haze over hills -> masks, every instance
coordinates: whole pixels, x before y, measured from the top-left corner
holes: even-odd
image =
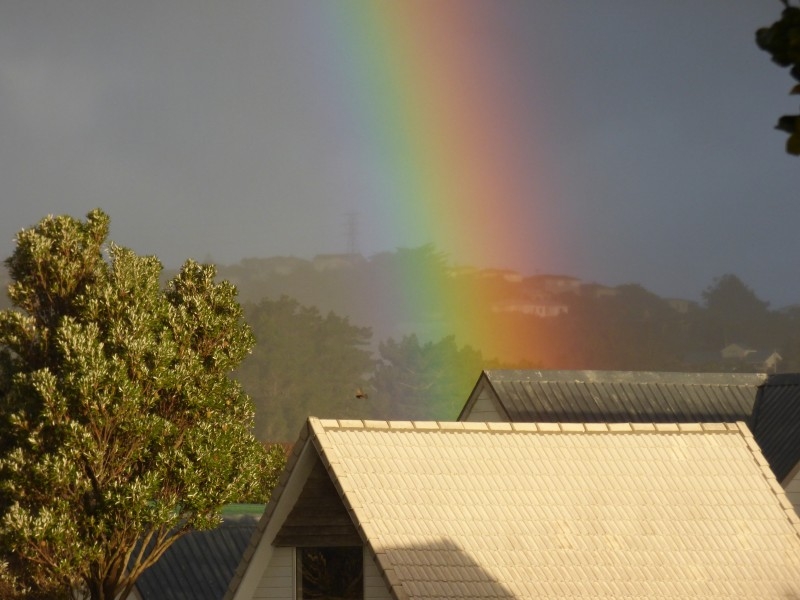
[[[458,403],[470,390],[482,368],[512,368],[669,371],[739,371],[776,372],[800,370],[800,307],[774,311],[735,275],[724,275],[709,283],[702,302],[657,296],[639,285],[604,286],[565,275],[522,275],[512,270],[447,267],[430,246],[365,258],[359,255],[321,255],[309,260],[290,257],[251,259],[219,268],[219,275],[236,283],[258,345],[238,375],[257,405],[257,432],[267,440],[287,439],[307,414],[360,418],[454,419]]]
[[[687,356],[717,351],[729,343],[744,344],[754,350],[777,350],[783,354],[783,371],[793,364],[792,326],[777,328],[773,320],[792,322],[800,309],[797,305],[775,309],[761,299],[759,293],[734,277],[739,285],[724,301],[735,304],[727,308],[729,318],[742,321],[716,334],[697,324],[707,316],[708,301],[658,296],[635,283],[613,286],[581,280],[566,273],[525,274],[509,269],[485,269],[449,265],[431,245],[415,249],[381,253],[367,258],[358,253],[326,254],[309,259],[283,256],[245,259],[233,265],[218,265],[218,277],[236,284],[242,304],[287,296],[307,307],[314,307],[323,315],[331,312],[356,326],[370,328],[370,347],[375,351],[381,342],[414,334],[423,343],[454,335],[459,346],[470,345],[488,358],[511,363],[527,363],[547,368],[694,369],[698,365],[684,362]],[[661,330],[653,344],[671,348],[657,360],[648,352],[629,363],[620,356],[636,356],[635,350],[622,351],[622,336],[610,335],[589,354],[584,350],[588,341],[610,327],[608,318],[618,311],[622,320],[614,325],[619,332],[636,323],[660,323]],[[470,336],[470,330],[458,327],[444,305],[444,295],[454,294],[457,303],[470,304],[468,316],[485,322],[495,332],[488,343]],[[11,307],[5,290],[10,280],[6,268],[0,269],[0,308]],[[747,314],[748,307],[735,306],[743,294],[756,314]],[[635,347],[642,336],[636,334],[627,342]],[[709,282],[705,295],[719,283],[719,279]],[[424,286],[440,290],[435,294],[425,294]],[[770,323],[760,321],[764,314],[770,317]],[[577,343],[577,338],[583,339],[582,350]]]
[[[707,299],[699,302],[681,298],[662,298],[635,284],[608,286],[595,282],[585,282],[566,274],[523,275],[512,270],[500,269],[453,268],[435,261],[420,248],[420,264],[403,264],[399,253],[386,253],[368,258],[356,254],[320,255],[310,260],[291,257],[249,258],[236,265],[220,266],[218,273],[238,286],[242,302],[254,302],[265,297],[277,298],[285,294],[305,305],[317,307],[323,314],[329,311],[348,318],[353,324],[371,327],[373,347],[385,340],[415,333],[422,341],[434,341],[454,333],[458,344],[474,346],[487,357],[509,362],[525,362],[549,368],[640,368],[667,369],[698,368],[686,357],[716,352],[729,343],[741,343],[755,350],[783,350],[785,366],[793,355],[786,328],[783,337],[773,321],[795,316],[797,309],[772,310],[745,283],[730,275],[709,282],[705,295],[715,290],[730,307],[714,309],[725,313],[724,318],[742,323],[701,325],[709,315]],[[450,322],[434,298],[421,307],[413,302],[399,303],[387,295],[397,293],[396,285],[386,285],[394,278],[463,290],[460,301],[472,303],[471,315],[495,331],[492,340],[479,346]],[[594,338],[605,335],[605,343],[598,339],[592,354],[585,348]],[[637,354],[648,335],[651,351]],[[731,284],[721,290],[716,289],[721,282]],[[423,293],[412,289],[407,294]]]
[[[264,441],[291,440],[307,415],[344,418],[452,419],[483,368],[679,371],[752,371],[783,372],[800,370],[800,306],[775,311],[735,275],[724,275],[709,283],[702,302],[661,297],[636,284],[613,286],[586,282],[564,274],[523,275],[512,270],[448,266],[431,246],[366,257],[356,254],[320,255],[311,260],[292,257],[253,258],[218,268],[218,276],[235,284],[257,344],[235,375],[256,405],[256,435]],[[2,269],[0,284],[6,287],[9,275]],[[8,298],[2,294],[3,307],[8,307]]]
[[[435,242],[459,264],[565,274],[609,285],[639,283],[656,294],[700,300],[702,289],[723,273],[736,273],[776,308],[800,301],[797,160],[784,154],[784,133],[772,129],[778,116],[795,110],[790,76],[755,45],[754,31],[780,17],[781,3],[763,1],[582,2],[454,0],[387,2],[288,0],[245,0],[197,5],[191,1],[133,2],[39,0],[0,3],[0,151],[3,187],[0,258],[12,253],[15,232],[52,213],[80,217],[99,206],[112,217],[111,238],[141,254],[155,254],[171,269],[189,257],[233,265],[243,258],[345,252],[350,244],[348,214],[358,214],[358,248],[366,256]]]

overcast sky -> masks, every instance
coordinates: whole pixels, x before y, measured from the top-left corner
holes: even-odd
[[[381,221],[392,215],[373,206],[378,200],[342,182],[343,177],[368,177],[369,160],[341,153],[348,146],[347,127],[331,127],[324,112],[329,80],[314,69],[313,53],[328,51],[316,39],[326,26],[321,3],[292,0],[0,0],[0,255],[11,254],[15,232],[50,213],[83,216],[95,206],[111,214],[113,240],[176,266],[187,256],[230,264],[246,257],[344,252],[347,248],[346,213],[357,212],[359,249],[367,255],[426,240],[407,239]],[[697,298],[716,276],[733,272],[775,307],[800,302],[800,160],[783,153],[785,135],[772,129],[779,115],[797,110],[798,101],[787,96],[792,80],[754,45],[754,30],[779,18],[779,0],[529,0],[523,1],[459,0],[459,9],[489,16],[494,26],[475,30],[475,47],[489,47],[481,35],[500,35],[514,54],[495,66],[516,82],[532,116],[514,123],[523,148],[534,148],[539,170],[547,171],[548,198],[537,200],[537,209],[512,216],[548,229],[550,251],[491,266],[516,268],[526,273],[557,272],[611,285],[636,282],[663,296]]]

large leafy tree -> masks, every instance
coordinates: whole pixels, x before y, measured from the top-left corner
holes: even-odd
[[[264,460],[263,447],[252,437],[253,407],[230,373],[251,349],[253,339],[230,284],[215,282],[215,268],[189,260],[164,289],[159,282],[162,266],[158,260],[106,242],[110,218],[96,209],[83,222],[68,216],[50,217],[18,233],[15,253],[6,261],[12,281],[8,293],[15,308],[0,313],[0,562],[16,590],[30,597],[76,596],[104,600],[127,596],[139,575],[185,532],[217,525],[222,505],[252,493]]]
[[[780,19],[768,27],[759,28],[756,33],[756,42],[759,47],[770,54],[773,62],[781,67],[790,68],[790,74],[796,82],[800,82],[800,7],[791,5],[789,0],[780,0],[784,6]],[[786,151],[793,155],[800,155],[800,114],[780,116],[775,129],[783,130],[789,134],[786,144]],[[791,90],[790,94],[800,94],[800,83],[796,83]]]

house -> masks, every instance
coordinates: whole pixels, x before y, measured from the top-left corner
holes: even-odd
[[[745,424],[387,422],[310,420],[306,424],[279,485],[262,518],[225,597],[229,599],[338,597],[374,599],[491,598],[750,597],[781,599],[800,596],[800,522]]]
[[[580,287],[580,291],[581,295],[591,298],[597,299],[608,298],[613,298],[619,295],[619,289],[615,287],[611,287],[595,283],[583,283]]]
[[[671,308],[675,311],[681,314],[686,314],[692,309],[697,308],[697,303],[693,301],[681,298],[669,298],[665,299],[665,303]]]
[[[747,356],[745,360],[748,364],[766,373],[776,373],[780,364],[783,360],[782,356],[777,351],[759,350]]]
[[[737,343],[730,343],[720,350],[721,364],[732,370],[751,370],[755,369],[767,373],[773,373],[777,372],[778,367],[783,358],[777,351],[759,350],[752,348],[745,344]]]
[[[346,269],[351,269],[366,262],[364,258],[361,254],[348,253],[346,254],[320,254],[313,257],[312,263],[315,270],[320,272],[325,271],[330,271]]]
[[[720,350],[720,354],[723,359],[745,359],[751,354],[757,351],[745,344],[739,343],[730,343]]]
[[[536,297],[521,294],[514,298],[509,298],[499,301],[493,303],[490,310],[494,313],[515,313],[529,315],[533,315],[544,318],[556,317],[569,312],[569,306],[565,303],[552,300],[548,297],[542,294],[537,294]]]
[[[459,421],[544,422],[746,422],[778,480],[787,491],[796,508],[800,511],[800,484],[798,464],[800,460],[800,374],[716,373],[687,373],[595,371],[486,370],[482,373],[459,416]]]
[[[525,284],[527,288],[533,291],[538,290],[553,294],[570,293],[576,294],[580,292],[582,284],[580,279],[575,277],[562,275],[541,274],[531,276],[525,279]]]
[[[288,275],[303,268],[309,264],[308,260],[292,256],[276,256],[267,258],[246,258],[241,260],[240,264],[243,269],[250,273],[252,278],[259,279],[265,279],[272,275]]]
[[[520,283],[523,279],[522,275],[517,271],[508,269],[495,269],[488,268],[484,269],[480,269],[476,274],[480,279],[503,281],[511,283]]]
[[[222,524],[211,530],[190,532],[177,540],[158,561],[140,576],[133,591],[127,600],[218,600],[223,597],[244,551],[257,527],[258,521],[263,511],[263,505],[235,505],[224,510]]]

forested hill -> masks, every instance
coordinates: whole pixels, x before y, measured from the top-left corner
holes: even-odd
[[[374,351],[382,341],[416,333],[421,342],[436,341],[453,332],[439,319],[436,306],[407,308],[392,299],[399,286],[387,282],[412,280],[423,281],[436,287],[480,290],[476,313],[495,334],[493,341],[475,350],[504,363],[522,363],[549,368],[641,369],[684,369],[702,359],[715,363],[714,353],[733,343],[758,351],[777,351],[782,355],[781,370],[799,369],[798,327],[800,305],[775,311],[735,275],[726,274],[709,283],[701,302],[659,297],[635,283],[613,287],[580,281],[566,275],[536,275],[527,277],[505,270],[452,269],[429,245],[418,249],[379,254],[368,259],[355,255],[322,256],[310,261],[292,257],[247,259],[233,266],[219,266],[219,276],[237,285],[242,303],[251,303],[288,296],[324,315],[331,312],[371,331],[368,344]],[[456,339],[459,345],[471,344],[470,339]],[[712,364],[708,367],[723,368],[722,364]]]
[[[454,419],[482,369],[502,367],[679,371],[800,371],[800,306],[775,311],[735,275],[724,275],[709,283],[701,303],[659,297],[636,284],[611,287],[556,275],[525,277],[507,270],[452,269],[430,246],[365,257],[350,255],[322,256],[312,260],[282,257],[244,260],[237,265],[219,266],[219,278],[234,282],[257,341],[253,352],[236,374],[257,405],[256,434],[264,441],[292,441],[307,415],[343,418]],[[487,343],[477,348],[470,340],[452,337],[436,306],[415,305],[415,313],[393,301],[397,279],[423,281],[440,289],[477,290],[474,313],[493,334]],[[3,308],[10,305],[3,293]]]
[[[311,260],[282,257],[245,260],[236,265],[219,267],[219,276],[236,284],[258,344],[237,375],[257,403],[257,434],[267,440],[292,440],[306,415],[347,418],[455,418],[482,368],[523,367],[550,369],[593,369],[703,371],[800,371],[800,308],[773,310],[734,275],[724,275],[709,283],[701,303],[662,298],[635,284],[612,287],[582,282],[567,276],[523,276],[504,270],[451,269],[429,246],[366,258],[358,256],[326,256]],[[434,306],[428,316],[386,310],[398,304],[380,295],[395,288],[386,282],[418,269],[417,280],[481,290],[479,315],[496,334],[485,348],[469,346],[470,340],[454,339],[436,320]]]

